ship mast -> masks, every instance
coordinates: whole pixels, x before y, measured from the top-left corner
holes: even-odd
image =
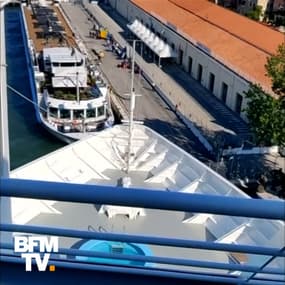
[[[80,99],[79,84],[79,75],[78,68],[77,55],[76,51],[74,47],[71,47],[72,51],[71,49],[71,56],[73,56],[74,54],[75,58],[76,74],[76,97],[77,103],[80,103]]]
[[[79,75],[78,71],[76,71],[76,93],[77,103],[80,103],[80,99],[79,84],[79,77],[78,79]]]
[[[132,141],[134,120],[133,119],[134,115],[135,101],[134,82],[134,75],[135,55],[135,48],[136,40],[133,40],[132,55],[131,75],[131,85],[130,102],[129,107],[130,111],[129,116],[129,134],[128,141],[127,160],[127,171],[125,172],[129,173],[130,169],[130,164],[132,149]]]

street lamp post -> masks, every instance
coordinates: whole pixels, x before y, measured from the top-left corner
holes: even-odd
[[[144,45],[143,47],[144,42],[142,40],[138,39],[127,39],[127,43],[128,42],[132,41],[133,44],[132,49],[133,47],[132,52],[132,54],[130,54],[131,59],[135,57],[136,54],[137,56],[137,58],[139,54],[141,58],[141,60],[144,60],[143,52],[144,48],[143,50]],[[139,78],[138,82],[142,83],[141,81],[142,77],[141,66],[139,66]],[[139,42],[140,44],[140,51],[138,54],[136,51],[136,43]],[[139,58],[136,60],[139,61]],[[134,63],[135,65],[135,60]]]
[[[79,83],[79,73],[77,70],[76,75],[76,93],[77,103],[80,103],[80,98]]]
[[[144,44],[143,41],[140,41],[140,52],[141,54],[140,55],[142,60],[144,60],[143,49],[144,45],[143,47]],[[141,67],[139,67],[139,81],[141,84],[141,75],[142,77]]]
[[[133,41],[132,53],[132,57],[131,76],[131,81],[130,106],[129,125],[129,135],[128,148],[127,167],[127,173],[129,173],[130,169],[130,162],[132,150],[132,144],[133,126],[134,122],[133,121],[135,104],[135,100],[134,83],[134,74],[135,54],[135,50],[136,40]]]

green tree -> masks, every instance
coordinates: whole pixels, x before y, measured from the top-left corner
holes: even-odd
[[[250,126],[255,135],[255,139],[257,144],[266,146],[275,145],[285,145],[285,109],[284,98],[275,99],[264,91],[263,91],[261,87],[257,85],[251,85],[249,90],[245,94],[248,100],[247,108],[245,109]]]
[[[256,7],[245,14],[245,16],[246,16],[251,19],[257,21],[259,21],[261,16],[262,16],[262,6],[258,5]]]
[[[267,75],[271,78],[272,82],[272,88],[274,92],[282,96],[285,96],[285,43],[284,43],[280,45],[279,46],[276,54],[268,58],[265,67],[267,71]]]

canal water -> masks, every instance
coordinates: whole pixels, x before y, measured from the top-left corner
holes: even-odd
[[[11,169],[16,168],[35,159],[59,148],[65,145],[53,137],[39,125],[36,119],[35,112],[33,105],[12,91],[8,88],[7,92],[8,96],[8,111],[10,154],[10,159]],[[7,69],[7,84],[32,100],[31,95],[26,61],[24,49],[24,45],[20,22],[21,12],[20,7],[5,7],[5,28]]]

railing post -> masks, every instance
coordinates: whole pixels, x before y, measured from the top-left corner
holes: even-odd
[[[11,0],[3,1],[0,0],[0,178],[9,178],[10,166],[9,143],[8,120],[7,88],[6,63],[6,54],[5,31],[4,7],[8,4],[13,2],[18,3],[15,1],[9,1]],[[6,222],[7,223],[12,223],[11,210],[11,197],[1,197],[1,188],[0,191],[0,223]],[[12,233],[4,233],[0,235],[0,242],[6,242],[12,238]]]
[[[5,37],[5,28],[4,13],[4,9],[5,3],[0,1],[0,56],[0,122],[1,126],[0,127],[0,177],[8,178],[9,176],[10,167],[9,146],[8,121],[7,101],[6,66],[6,60]]]

